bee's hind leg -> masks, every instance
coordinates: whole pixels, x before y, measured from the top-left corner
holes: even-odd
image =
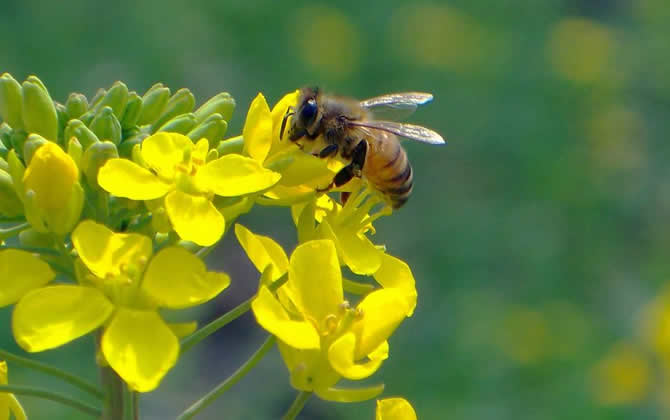
[[[339,187],[349,182],[353,177],[361,177],[363,166],[367,152],[368,145],[366,141],[360,141],[352,152],[352,161],[346,166],[341,169],[335,176],[332,182],[325,188],[315,190],[318,192],[324,192],[328,191],[334,187]]]
[[[314,156],[321,158],[327,158],[333,156],[338,152],[339,148],[337,144],[329,144],[322,149],[317,153],[313,153]]]

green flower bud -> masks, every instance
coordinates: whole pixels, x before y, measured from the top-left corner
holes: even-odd
[[[90,128],[96,135],[99,139],[112,141],[115,145],[121,143],[122,134],[122,130],[120,122],[116,117],[111,107],[105,105],[97,114],[91,123]]]
[[[89,126],[97,114],[99,109],[97,105],[99,105],[102,100],[105,96],[107,92],[106,90],[101,88],[97,91],[95,95],[92,99],[89,104],[88,111],[81,115],[79,118],[85,125]]]
[[[209,139],[208,140],[210,147],[212,147],[220,141],[225,134],[227,127],[227,123],[221,114],[217,113],[213,113],[206,119],[187,134],[188,137],[195,142],[203,138]]]
[[[11,139],[12,129],[7,123],[4,123],[0,124],[0,141],[4,146],[4,147],[8,149],[12,147]]]
[[[120,119],[124,112],[128,98],[128,87],[122,82],[117,80],[106,93],[99,103],[95,104],[95,109],[98,110],[102,109],[107,106],[111,108],[115,116]]]
[[[126,158],[130,158],[132,154],[132,150],[135,145],[140,145],[141,143],[148,135],[147,133],[141,133],[141,132],[133,136],[122,141],[118,148],[120,157]]]
[[[29,165],[31,159],[34,154],[40,147],[48,142],[48,140],[37,134],[29,134],[24,143],[23,152],[23,157],[25,162]]]
[[[196,123],[195,116],[193,113],[182,114],[175,117],[167,122],[156,131],[173,132],[184,134],[190,131],[194,127]]]
[[[70,119],[77,119],[88,111],[88,103],[85,95],[78,93],[71,93],[68,98],[65,104],[66,113]]]
[[[81,163],[83,152],[83,147],[76,137],[71,137],[67,143],[67,153],[75,162],[78,167],[81,168]]]
[[[0,78],[0,118],[10,126],[13,128],[22,128],[23,124],[21,112],[22,108],[22,94],[21,85],[8,73],[4,73]]]
[[[58,120],[58,138],[53,140],[55,141],[59,140],[63,140],[63,144],[66,144],[66,140],[63,139],[64,130],[69,120],[69,118],[67,114],[66,109],[64,105],[57,102],[55,102],[55,107],[57,112]]]
[[[23,204],[16,192],[15,187],[10,174],[4,170],[0,169],[0,214],[6,217],[15,217],[23,214]]]
[[[53,237],[49,234],[41,233],[36,230],[32,228],[28,228],[20,233],[18,237],[20,244],[25,247],[44,248],[51,248],[53,245]]]
[[[98,104],[100,103],[107,93],[107,90],[103,88],[99,88],[96,92],[96,93],[91,100],[89,104],[89,109],[93,110],[97,108]]]
[[[36,133],[41,135],[46,138],[54,141],[58,139],[58,115],[54,104],[48,92],[40,80],[31,75],[22,85],[23,100],[22,103],[22,114],[25,130],[30,133]]]
[[[3,170],[7,172],[9,171],[9,165],[6,160],[7,159],[1,158],[0,159],[0,170]]]
[[[64,138],[69,140],[73,137],[77,138],[83,149],[85,150],[91,145],[100,141],[96,135],[81,121],[77,119],[71,119],[65,129]]]
[[[159,118],[166,106],[170,98],[170,92],[169,88],[163,87],[162,84],[156,84],[143,96],[142,100],[143,104],[138,121],[138,125],[152,124]]]
[[[16,150],[20,157],[23,157],[24,148],[24,144],[26,140],[27,134],[24,130],[13,130],[10,135],[10,143],[12,149]]]
[[[217,150],[215,149],[210,149],[207,154],[205,162],[210,162],[214,160],[218,159],[219,156]]]
[[[206,118],[215,113],[221,114],[224,120],[229,121],[235,108],[235,101],[228,92],[222,92],[213,97],[206,102],[195,111],[196,121],[199,124],[206,120]]]
[[[152,132],[158,131],[157,128],[161,128],[165,123],[182,114],[189,113],[192,111],[195,105],[195,99],[192,93],[187,88],[182,88],[175,93],[169,100],[163,112],[158,119],[152,126]]]
[[[142,110],[143,104],[142,100],[137,93],[133,92],[129,94],[127,103],[125,111],[121,120],[122,129],[127,130],[136,127],[139,120],[140,114]]]
[[[109,141],[103,141],[92,145],[84,152],[81,163],[82,170],[89,186],[94,189],[100,189],[97,179],[98,173],[100,169],[106,161],[112,158],[118,158],[119,154],[116,145]]]
[[[11,175],[14,187],[17,194],[20,199],[23,195],[24,188],[23,185],[23,177],[25,172],[25,168],[23,164],[17,154],[15,149],[9,151],[7,158],[7,162],[9,166],[9,174]]]

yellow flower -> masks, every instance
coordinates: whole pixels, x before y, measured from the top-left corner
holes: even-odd
[[[10,412],[16,420],[27,420],[27,417],[21,405],[14,395],[10,393],[0,393],[0,420],[10,420]],[[8,385],[8,373],[6,361],[0,361],[0,385]]]
[[[376,420],[416,420],[417,416],[412,406],[406,399],[397,397],[395,398],[390,398],[379,400],[377,400],[376,409]]]
[[[268,189],[278,182],[282,175],[262,167],[256,160],[233,153],[207,162],[208,144],[207,139],[201,139],[195,144],[187,137],[181,134],[160,132],[145,139],[142,144],[140,156],[145,167],[126,159],[111,159],[99,170],[98,181],[101,187],[116,196],[129,198],[133,200],[152,200],[164,197],[165,210],[174,229],[182,239],[192,241],[199,245],[208,246],[219,240],[225,230],[225,218],[212,202],[214,196],[235,197],[259,192]]]
[[[35,230],[43,233],[50,232],[61,235],[69,233],[79,220],[84,201],[84,193],[79,181],[79,171],[74,160],[55,143],[47,142],[35,152],[23,176],[25,216]]]
[[[176,361],[179,351],[178,338],[167,323],[160,316],[158,308],[180,309],[197,305],[213,298],[229,285],[230,279],[226,274],[207,271],[204,263],[183,248],[174,246],[165,248],[152,257],[152,242],[148,237],[138,234],[118,234],[101,225],[91,221],[84,221],[77,226],[72,235],[73,244],[79,255],[77,270],[80,285],[57,285],[34,290],[25,295],[15,307],[12,321],[15,338],[21,347],[30,352],[37,352],[61,346],[102,326],[104,330],[101,341],[102,353],[109,364],[133,389],[142,392],[152,391]]]
[[[388,338],[405,317],[409,310],[403,292],[393,288],[376,290],[364,297],[354,309],[343,297],[341,269],[334,244],[329,240],[315,240],[299,245],[291,256],[288,266],[288,282],[278,290],[278,299],[263,284],[252,304],[252,309],[259,324],[278,338],[280,352],[289,370],[292,384],[297,389],[314,392],[323,399],[338,401],[359,401],[373,398],[383,390],[383,386],[353,390],[333,388],[342,377],[352,380],[364,379],[373,374],[388,356]],[[251,258],[258,267],[267,253],[267,248],[249,246],[249,240],[245,247]],[[283,258],[269,259],[267,263],[277,267],[283,264]],[[256,244],[266,242],[261,238]]]
[[[0,250],[0,308],[14,303],[31,290],[43,286],[52,280],[55,276],[55,274],[47,263],[38,258],[37,256],[26,251],[14,249],[8,249],[4,250]]]

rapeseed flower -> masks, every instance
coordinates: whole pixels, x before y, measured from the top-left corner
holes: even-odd
[[[403,398],[396,397],[394,398],[390,398],[379,400],[377,400],[376,407],[376,420],[416,420],[417,416],[413,408],[409,402]]]

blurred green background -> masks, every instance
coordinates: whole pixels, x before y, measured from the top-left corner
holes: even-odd
[[[405,395],[422,419],[655,419],[670,416],[670,383],[650,336],[665,338],[644,320],[650,301],[659,294],[670,270],[670,182],[668,134],[670,127],[670,8],[665,0],[508,0],[285,2],[267,1],[70,1],[0,0],[0,72],[8,71],[18,80],[34,73],[44,81],[55,100],[63,101],[72,90],[91,95],[119,79],[140,93],[159,80],[174,90],[188,86],[201,103],[219,91],[229,91],[239,103],[228,135],[240,133],[248,105],[260,90],[272,105],[285,93],[307,84],[318,84],[331,92],[363,98],[391,92],[414,90],[433,92],[436,100],[409,120],[438,130],[450,143],[444,148],[405,143],[415,170],[415,189],[411,201],[399,212],[378,222],[375,243],[386,243],[390,253],[410,263],[416,278],[420,301],[415,314],[391,337],[391,357],[370,382],[386,382],[385,395]],[[170,419],[235,370],[262,341],[264,334],[248,314],[189,353],[153,393],[142,396],[143,419]],[[295,396],[276,350],[250,375],[197,418],[208,419],[279,418]],[[205,322],[254,294],[258,276],[231,234],[225,237],[210,264],[232,274],[232,288],[198,314]],[[257,207],[239,221],[255,231],[273,236],[290,250],[297,242],[288,209]],[[82,338],[69,346],[33,356],[96,380],[91,341]],[[311,399],[300,419],[374,419],[374,403],[337,404]],[[32,419],[74,419],[80,415],[57,404],[22,397]],[[10,382],[57,387],[61,385],[10,365]],[[7,327],[0,334],[1,347],[19,352]],[[1,325],[9,325],[10,310],[0,310]]]

